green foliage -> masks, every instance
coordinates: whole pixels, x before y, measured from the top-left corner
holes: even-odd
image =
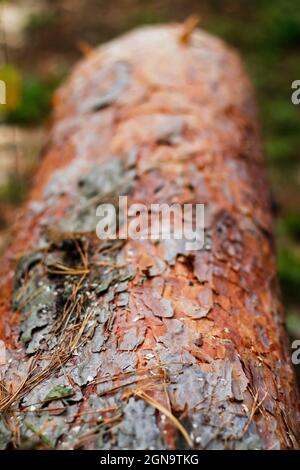
[[[262,7],[260,13],[261,20],[265,26],[265,37],[269,45],[281,47],[296,47],[300,40],[300,7],[295,0],[278,0],[270,2],[266,1],[262,2]]]
[[[235,14],[228,14],[225,7],[211,12],[208,28],[228,41],[240,50],[246,63],[249,72],[254,82],[258,99],[259,110],[261,114],[267,153],[271,163],[281,168],[283,163],[288,164],[298,159],[300,148],[300,106],[293,105],[291,101],[291,85],[293,81],[300,78],[300,3],[298,7],[294,0],[248,1],[245,9],[244,3],[240,1],[233,2],[237,10]]]
[[[294,239],[294,241],[300,241],[300,213],[298,212],[287,212],[289,213],[285,214],[281,221],[282,230],[288,235]]]
[[[54,78],[50,80],[44,80],[37,77],[29,77],[24,78],[23,83],[20,103],[18,105],[14,110],[8,112],[4,117],[4,121],[8,123],[16,123],[22,125],[36,124],[44,120],[48,115],[50,108],[50,103],[53,93],[59,82],[59,78]]]
[[[2,201],[13,204],[18,205],[23,201],[26,192],[27,186],[25,179],[21,177],[19,177],[15,174],[11,174],[6,183],[0,186],[0,201]]]
[[[129,17],[127,23],[128,29],[135,27],[141,24],[152,24],[163,23],[165,20],[163,16],[159,11],[155,9],[146,8],[141,10],[140,10]]]
[[[288,247],[284,247],[279,251],[278,258],[278,264],[279,276],[283,289],[285,295],[299,298],[300,272],[300,255],[294,250]]]
[[[300,338],[300,317],[297,311],[295,311],[291,310],[287,312],[287,324],[288,332],[295,338]]]
[[[24,26],[25,31],[30,34],[30,33],[34,33],[39,31],[45,29],[52,27],[55,23],[57,19],[57,15],[55,11],[51,10],[46,10],[40,12],[29,15]]]
[[[296,152],[297,148],[300,152],[300,142],[298,136],[290,136],[279,133],[275,135],[268,135],[265,139],[265,144],[266,152],[268,157],[274,165],[281,166],[288,166],[292,163],[297,160],[297,154]]]
[[[3,112],[11,111],[17,107],[20,101],[21,90],[22,86],[22,74],[18,68],[11,64],[5,64],[0,66],[0,80],[4,82],[5,86],[5,104],[0,106],[0,114],[3,114]]]

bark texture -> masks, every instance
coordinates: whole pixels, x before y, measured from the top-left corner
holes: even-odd
[[[299,418],[298,397],[277,286],[270,213],[261,144],[252,90],[238,56],[220,40],[198,30],[189,35],[182,35],[182,25],[141,28],[93,51],[75,69],[70,78],[55,96],[53,122],[39,172],[29,200],[14,229],[14,240],[0,265],[1,325],[0,359],[1,369],[1,397],[0,446],[21,448],[150,449],[177,448],[214,449],[278,449],[297,448],[299,441]],[[206,203],[206,242],[203,250],[188,252],[182,240],[116,240],[101,242],[95,235],[97,205],[102,202],[116,202],[119,195],[128,195],[129,203]]]

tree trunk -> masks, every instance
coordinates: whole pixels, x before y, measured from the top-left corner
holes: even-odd
[[[138,29],[89,53],[55,97],[53,125],[30,198],[14,229],[14,240],[1,262],[1,327],[0,358],[2,382],[0,408],[3,413],[0,423],[0,445],[19,448],[96,449],[275,449],[298,448],[299,433],[298,397],[277,285],[269,201],[258,125],[251,87],[237,55],[221,41],[201,31],[185,32],[183,26],[172,25]],[[185,240],[114,239],[101,241],[96,235],[96,207],[103,202],[118,205],[119,195],[128,196],[128,203],[158,204],[205,204],[205,246],[197,251],[188,249]]]

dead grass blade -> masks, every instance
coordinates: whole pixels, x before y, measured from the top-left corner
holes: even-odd
[[[169,410],[163,405],[154,399],[145,392],[142,390],[137,389],[137,390],[132,391],[131,393],[139,397],[158,410],[166,416],[173,423],[175,427],[179,430],[186,441],[190,448],[193,448],[193,442],[191,438],[186,430],[177,418],[173,415],[171,411]]]

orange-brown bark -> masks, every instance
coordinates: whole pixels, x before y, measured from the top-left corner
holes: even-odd
[[[201,31],[192,32],[189,41],[182,41],[182,26],[173,25],[140,29],[95,50],[76,67],[70,78],[55,96],[53,123],[48,145],[28,203],[14,229],[15,238],[1,263],[1,352],[0,361],[2,384],[0,406],[4,416],[1,426],[3,447],[108,448],[165,448],[192,447],[196,449],[276,449],[299,448],[299,417],[298,398],[277,284],[271,221],[261,144],[251,87],[237,55],[219,40]],[[95,235],[96,203],[115,200],[121,194],[127,194],[130,202],[155,203],[204,203],[206,207],[206,246],[197,252],[187,252],[180,241],[133,240],[102,242]]]

